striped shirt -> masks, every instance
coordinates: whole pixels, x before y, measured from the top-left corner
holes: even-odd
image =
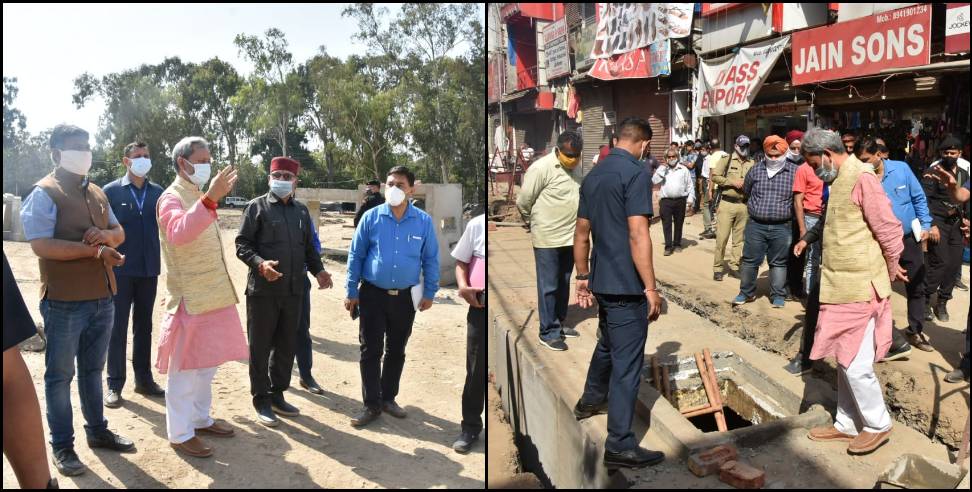
[[[760,221],[782,221],[791,219],[793,215],[793,184],[797,166],[788,160],[784,163],[784,167],[772,178],[768,177],[765,161],[760,160],[745,177],[743,191],[748,197],[748,213],[751,218]]]

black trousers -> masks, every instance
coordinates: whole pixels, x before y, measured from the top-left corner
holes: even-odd
[[[483,423],[481,417],[484,409],[485,401],[486,368],[486,308],[476,308],[470,307],[467,316],[466,377],[462,395],[462,431],[477,434],[483,429]]]
[[[157,290],[158,277],[137,277],[118,275],[116,278],[117,292],[114,297],[114,322],[109,344],[107,359],[107,384],[109,389],[121,392],[127,379],[126,374],[127,339],[129,320],[129,313],[133,311],[132,319],[133,339],[133,350],[132,365],[137,386],[147,385],[153,381],[151,369],[152,323],[152,316]]]
[[[791,223],[791,229],[792,233],[790,247],[787,255],[788,259],[787,264],[787,284],[790,294],[795,297],[803,297],[803,277],[806,260],[806,250],[799,256],[794,256],[792,245],[795,245],[800,239],[800,229],[795,218]]]
[[[359,336],[361,354],[360,365],[364,405],[374,409],[380,409],[383,402],[393,402],[399,391],[399,384],[405,360],[405,348],[412,329],[415,313],[409,288],[401,289],[397,295],[393,295],[364,281],[359,291],[359,306],[360,311]]]
[[[908,331],[912,333],[923,333],[924,311],[926,305],[925,292],[926,268],[921,243],[916,242],[912,233],[908,233],[903,236],[904,249],[898,263],[906,272],[909,282],[905,284],[907,300]]]
[[[936,244],[929,244],[928,252],[925,256],[927,271],[925,294],[926,301],[937,292],[939,301],[946,301],[952,299],[952,292],[955,282],[955,273],[961,265],[963,246],[963,236],[960,228],[961,222],[956,215],[952,222],[935,220],[934,225],[938,226],[940,233],[940,241]]]
[[[252,396],[255,404],[258,400],[270,398],[271,394],[281,393],[289,387],[295,354],[297,332],[302,301],[302,295],[291,296],[247,296],[247,330],[250,358],[249,372]]]
[[[663,223],[663,230],[665,241],[665,248],[668,249],[681,245],[682,235],[682,230],[685,216],[687,199],[685,196],[678,198],[660,198],[659,205]]]

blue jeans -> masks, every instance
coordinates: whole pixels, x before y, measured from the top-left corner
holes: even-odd
[[[741,280],[740,293],[747,297],[755,297],[757,272],[765,257],[770,267],[771,293],[771,299],[783,299],[786,295],[785,287],[787,278],[786,269],[791,238],[791,223],[788,221],[778,224],[761,223],[751,217],[746,226],[742,261],[740,265],[740,274]]]
[[[299,322],[297,331],[295,355],[301,379],[310,379],[311,375],[312,361],[312,343],[309,332],[310,318],[310,295],[311,283],[305,272],[304,277],[304,294]]]
[[[538,308],[540,320],[540,336],[543,340],[550,341],[563,339],[563,322],[566,317],[570,286],[570,278],[574,264],[572,246],[555,248],[534,248],[536,267],[538,298]]]
[[[77,362],[78,388],[82,412],[86,422],[84,428],[89,437],[108,429],[103,415],[102,394],[102,374],[105,366],[115,313],[113,299],[109,297],[90,301],[57,301],[45,299],[40,302],[40,310],[44,320],[47,343],[45,357],[46,369],[44,377],[48,424],[51,434],[51,445],[55,450],[73,447],[74,435],[70,390],[70,385],[75,373],[75,358]]]
[[[819,271],[821,259],[821,241],[819,240],[808,245],[805,251],[806,261],[804,271],[804,293],[808,295],[812,289],[814,283],[819,281]],[[805,228],[808,232],[812,228],[819,222],[820,218],[808,215],[804,215],[804,222]]]
[[[613,452],[622,452],[637,447],[638,443],[631,429],[640,382],[640,376],[644,361],[644,349],[647,337],[649,304],[644,296],[595,294],[598,308],[600,337],[592,357],[581,402],[594,405],[608,399],[608,435],[604,449]]]

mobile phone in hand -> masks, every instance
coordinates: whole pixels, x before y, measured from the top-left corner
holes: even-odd
[[[360,314],[359,310],[359,306],[360,305],[356,304],[353,309],[351,313],[351,318],[352,320],[356,320],[359,316]]]

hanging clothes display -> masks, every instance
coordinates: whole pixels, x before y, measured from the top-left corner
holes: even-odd
[[[567,114],[569,118],[576,119],[579,123],[581,119],[577,117],[579,106],[580,108],[580,100],[579,96],[571,84],[569,87],[568,103]]]

